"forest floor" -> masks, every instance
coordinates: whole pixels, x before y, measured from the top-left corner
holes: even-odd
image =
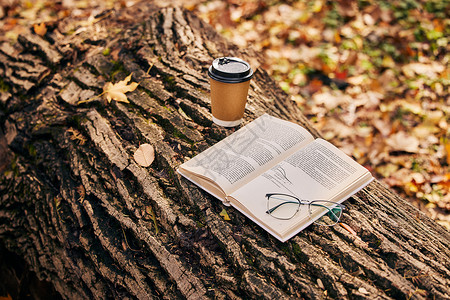
[[[157,0],[165,5],[177,4],[193,11],[225,37],[243,49],[252,48],[265,57],[263,67],[292,98],[318,130],[330,141],[371,171],[373,175],[450,230],[450,15],[450,0],[406,0],[402,1],[372,0],[307,1],[251,0],[202,1],[196,0]],[[0,42],[14,42],[25,28],[32,28],[36,34],[45,34],[46,27],[69,17],[88,21],[104,10],[139,4],[139,0],[64,0],[60,1],[38,0],[0,0]],[[74,31],[93,23],[80,21]]]

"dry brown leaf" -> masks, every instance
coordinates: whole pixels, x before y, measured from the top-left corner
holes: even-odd
[[[360,287],[358,290],[360,293],[368,295],[366,294],[370,294],[371,293],[367,291],[364,287]]]
[[[320,281],[322,280],[318,278],[317,281],[318,286],[322,289],[325,290],[325,288],[322,281]]]
[[[315,104],[322,105],[328,110],[331,110],[341,105],[347,105],[347,104],[352,102],[352,98],[351,97],[340,92],[331,91],[331,92],[326,91],[322,93],[318,93],[313,96],[313,100]],[[311,81],[313,82],[315,79]]]
[[[384,89],[389,91],[393,89],[397,84],[398,81],[397,76],[393,70],[389,69],[388,69],[382,73],[378,78],[378,81]]]
[[[46,34],[47,30],[45,23],[41,23],[39,24],[34,24],[33,26],[34,32],[40,36],[44,36]]]
[[[136,162],[140,165],[144,167],[146,167],[150,166],[153,161],[155,157],[154,148],[149,144],[142,144],[136,151],[134,154],[134,158]]]
[[[331,119],[326,122],[326,123],[322,129],[322,131],[326,132],[329,134],[330,132],[333,133],[332,136],[333,137],[345,138],[350,136],[354,136],[355,132],[354,128],[345,124],[341,121],[335,119]]]
[[[393,151],[403,151],[413,153],[415,153],[419,152],[419,141],[416,137],[410,136],[403,132],[398,132],[398,133],[391,135],[386,141],[387,145],[391,147]]]
[[[398,171],[399,167],[397,164],[389,163],[388,163],[384,165],[381,165],[375,168],[375,171],[379,174],[385,178],[389,177],[390,176],[397,171]]]
[[[402,69],[403,73],[409,78],[413,78],[417,75],[422,75],[427,77],[431,79],[435,79],[438,78],[438,74],[444,71],[445,69],[444,65],[441,64],[437,62],[433,62],[429,64],[421,63],[411,63],[403,66]]]
[[[373,125],[383,136],[387,136],[390,134],[391,130],[391,125],[387,122],[383,120],[379,119],[376,119],[372,121]]]
[[[448,174],[440,175],[435,175],[431,177],[430,182],[433,183],[444,183],[450,181],[450,173],[446,173]]]
[[[414,181],[415,183],[420,185],[421,184],[425,183],[426,181],[426,179],[424,175],[420,173],[417,172],[413,172],[411,175],[411,177]]]
[[[129,103],[129,102],[125,93],[129,92],[134,91],[139,84],[134,82],[133,82],[129,84],[128,83],[131,79],[132,74],[128,75],[125,79],[114,84],[110,82],[106,83],[103,88],[103,92],[105,95],[108,102],[110,104],[111,100],[115,100],[119,102],[122,102]]]

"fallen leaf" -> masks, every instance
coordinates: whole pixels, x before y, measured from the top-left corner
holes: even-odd
[[[447,164],[450,165],[450,142],[447,142],[445,145],[445,149],[447,154],[446,159]]]
[[[369,293],[364,287],[360,287],[358,290],[360,293],[365,294],[369,294]]]
[[[386,163],[388,164],[377,166],[375,169],[375,171],[383,177],[386,178],[390,176],[397,171],[398,171],[399,167],[398,165],[391,163]]]
[[[446,173],[448,174],[440,175],[435,175],[431,177],[430,182],[433,183],[444,183],[450,181],[450,173]]]
[[[326,134],[332,133],[331,137],[336,137],[345,138],[353,135],[354,137],[355,131],[354,133],[354,128],[343,123],[342,121],[334,119],[330,119],[324,126],[321,131],[328,133]]]
[[[136,162],[140,165],[144,167],[146,167],[150,166],[154,159],[155,158],[154,149],[150,144],[141,144],[134,154],[134,158]]]
[[[10,294],[8,292],[7,296],[0,296],[0,300],[12,300],[12,298]]]
[[[385,178],[383,181],[390,186],[393,187],[395,186],[402,187],[410,183],[412,179],[412,178],[409,173],[410,173],[409,169],[403,168],[399,168],[397,171],[389,175],[389,177]]]
[[[315,1],[313,4],[312,11],[316,13],[320,12],[322,10],[323,4],[321,1]]]
[[[376,20],[369,14],[364,14],[363,16],[363,20],[365,24],[369,26],[373,26],[375,24]]]
[[[125,79],[114,84],[110,82],[106,83],[103,88],[103,92],[105,95],[108,102],[110,104],[111,100],[115,100],[119,102],[122,102],[129,103],[129,102],[125,94],[125,93],[129,92],[134,91],[139,84],[134,82],[133,82],[129,84],[128,83],[131,79],[132,74],[128,75]]]
[[[40,36],[44,36],[46,34],[47,30],[45,23],[41,23],[39,24],[34,24],[33,26],[34,32]]]
[[[391,135],[386,141],[387,145],[391,147],[393,151],[403,151],[412,153],[416,153],[419,152],[419,141],[416,137],[410,136],[403,132],[398,132],[398,133]]]
[[[396,63],[391,56],[385,55],[382,61],[382,66],[386,68],[395,68],[396,64]]]
[[[358,10],[357,3],[355,3],[351,1],[338,1],[336,2],[337,6],[336,7],[339,14],[340,15],[347,17],[354,17],[358,12]]]
[[[315,104],[322,105],[328,110],[331,110],[341,105],[345,105],[352,102],[352,98],[351,97],[340,92],[336,92],[332,91],[334,92],[325,92],[316,94],[313,96],[313,100]],[[317,81],[320,82],[320,80]]]
[[[320,288],[324,290],[325,288],[322,281],[320,281],[322,280],[318,278],[317,281],[317,283],[319,287]]]
[[[411,176],[415,183],[420,185],[421,184],[425,183],[426,181],[425,176],[423,174],[416,172],[415,172],[411,174]]]
[[[229,221],[231,220],[228,215],[225,209],[223,209],[220,214],[220,216],[222,216],[225,221]]]
[[[338,79],[343,80],[347,79],[348,71],[346,70],[341,71],[337,70],[335,72],[335,78]]]
[[[444,71],[445,69],[444,65],[441,64],[437,62],[433,62],[429,64],[421,63],[413,63],[405,65],[402,68],[403,73],[409,78],[413,78],[417,75],[421,75],[427,77],[431,79],[435,79],[438,78],[438,74]]]
[[[381,119],[376,119],[372,121],[373,125],[383,136],[387,136],[390,134],[391,130],[391,125],[387,122]]]

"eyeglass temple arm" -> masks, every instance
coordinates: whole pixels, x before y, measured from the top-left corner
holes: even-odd
[[[311,203],[309,204],[311,205],[318,206],[328,209],[328,213],[326,214],[332,214],[332,215],[335,219],[335,221],[337,221],[341,218],[337,216],[336,215],[333,210],[334,209],[331,209],[327,206],[319,204],[317,204],[313,202]],[[342,205],[340,205],[341,210],[343,210],[346,208]]]

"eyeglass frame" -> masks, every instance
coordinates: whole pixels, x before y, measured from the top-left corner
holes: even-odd
[[[322,218],[325,214],[327,214],[331,212],[337,220],[334,224],[329,225],[317,223],[315,219],[313,222],[314,223],[321,226],[333,226],[337,224],[340,220],[343,213],[346,209],[345,205],[333,201],[323,200],[302,200],[295,196],[287,194],[281,193],[268,193],[264,196],[267,198],[267,209],[266,213],[270,215],[272,217],[281,220],[289,220],[293,218],[298,212],[300,210],[300,206],[303,205],[308,205],[308,206],[315,202],[325,202],[329,203],[333,205],[338,205],[341,209],[342,213],[341,216],[337,217],[335,213],[329,207],[325,206],[329,211],[322,215],[321,217],[317,218],[318,219]],[[290,202],[287,201],[279,204],[273,208],[269,208],[269,197],[273,196],[274,195],[280,195],[289,197],[293,198],[297,200],[298,204],[297,210],[293,214],[291,217],[287,218],[280,218],[275,216],[270,213],[275,210],[282,205]],[[308,214],[310,218],[311,218],[311,214]]]

